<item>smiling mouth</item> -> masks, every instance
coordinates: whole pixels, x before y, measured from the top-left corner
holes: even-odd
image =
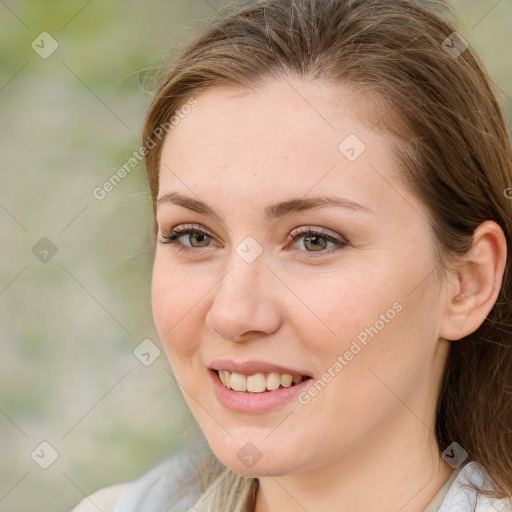
[[[259,393],[270,392],[282,388],[292,387],[300,383],[305,380],[312,379],[308,376],[274,373],[258,373],[250,375],[245,375],[240,373],[232,372],[225,370],[214,370],[217,375],[224,386],[228,389],[241,392]]]

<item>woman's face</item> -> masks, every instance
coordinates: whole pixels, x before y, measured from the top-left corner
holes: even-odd
[[[216,456],[227,466],[244,475],[281,475],[331,466],[346,456],[358,461],[378,450],[394,450],[393,441],[417,443],[432,437],[435,397],[449,343],[439,340],[445,285],[436,280],[434,255],[425,206],[399,184],[389,141],[357,120],[357,104],[332,86],[289,79],[270,81],[255,93],[233,88],[211,88],[197,97],[197,104],[169,133],[164,144],[160,169],[157,219],[159,228],[152,283],[152,301],[156,327],[185,398]],[[213,370],[233,370],[235,375],[226,376],[237,390],[228,390]],[[172,230],[192,227],[200,233],[178,233],[173,244],[163,243]],[[310,377],[294,386],[286,374]],[[340,203],[320,201],[327,197]],[[266,386],[277,389],[259,392]],[[239,391],[248,385],[253,391]]]

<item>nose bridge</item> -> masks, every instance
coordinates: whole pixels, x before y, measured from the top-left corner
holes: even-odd
[[[234,251],[228,262],[227,270],[220,282],[215,297],[214,303],[218,306],[224,306],[236,308],[239,312],[244,308],[254,309],[262,298],[260,294],[262,290],[261,284],[265,267],[263,257],[250,262],[246,261]]]
[[[206,318],[207,325],[222,337],[228,340],[234,341],[242,337],[244,333],[258,331],[267,333],[272,332],[278,327],[278,315],[274,304],[269,295],[272,288],[265,283],[271,273],[266,268],[266,262],[261,250],[257,255],[255,243],[246,240],[234,249],[226,265],[227,269],[220,281],[216,290],[213,302]]]
[[[263,254],[263,248],[252,236],[248,236],[234,247],[226,265],[228,270],[220,283],[216,296],[220,295],[225,296],[229,300],[232,298],[238,300],[237,298],[246,302],[257,301],[260,290],[261,280],[265,279],[266,259]]]

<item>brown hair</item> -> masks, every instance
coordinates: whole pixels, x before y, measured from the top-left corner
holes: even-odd
[[[512,152],[510,136],[503,114],[483,65],[470,46],[458,55],[447,50],[454,47],[453,26],[436,12],[413,1],[396,0],[265,0],[236,10],[219,20],[212,20],[197,37],[184,46],[162,76],[147,117],[142,136],[143,143],[182,106],[206,88],[227,84],[255,88],[267,79],[291,76],[343,86],[357,93],[365,110],[365,120],[381,133],[393,136],[393,148],[404,182],[428,208],[439,262],[447,266],[453,257],[463,255],[470,249],[474,231],[484,221],[491,220],[500,225],[507,239],[507,262],[501,290],[493,309],[477,331],[451,344],[438,396],[435,433],[440,453],[455,440],[469,453],[469,459],[481,463],[498,487],[489,496],[512,496],[512,283],[512,201],[505,196],[512,185]],[[153,202],[158,195],[158,175],[163,138],[144,158]]]

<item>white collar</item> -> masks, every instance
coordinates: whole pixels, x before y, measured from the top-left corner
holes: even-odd
[[[437,512],[512,512],[512,501],[506,498],[501,499],[491,498],[480,494],[477,496],[476,490],[463,486],[473,483],[486,490],[491,489],[490,484],[490,477],[484,468],[477,461],[472,461],[465,466],[459,473],[447,492]]]

